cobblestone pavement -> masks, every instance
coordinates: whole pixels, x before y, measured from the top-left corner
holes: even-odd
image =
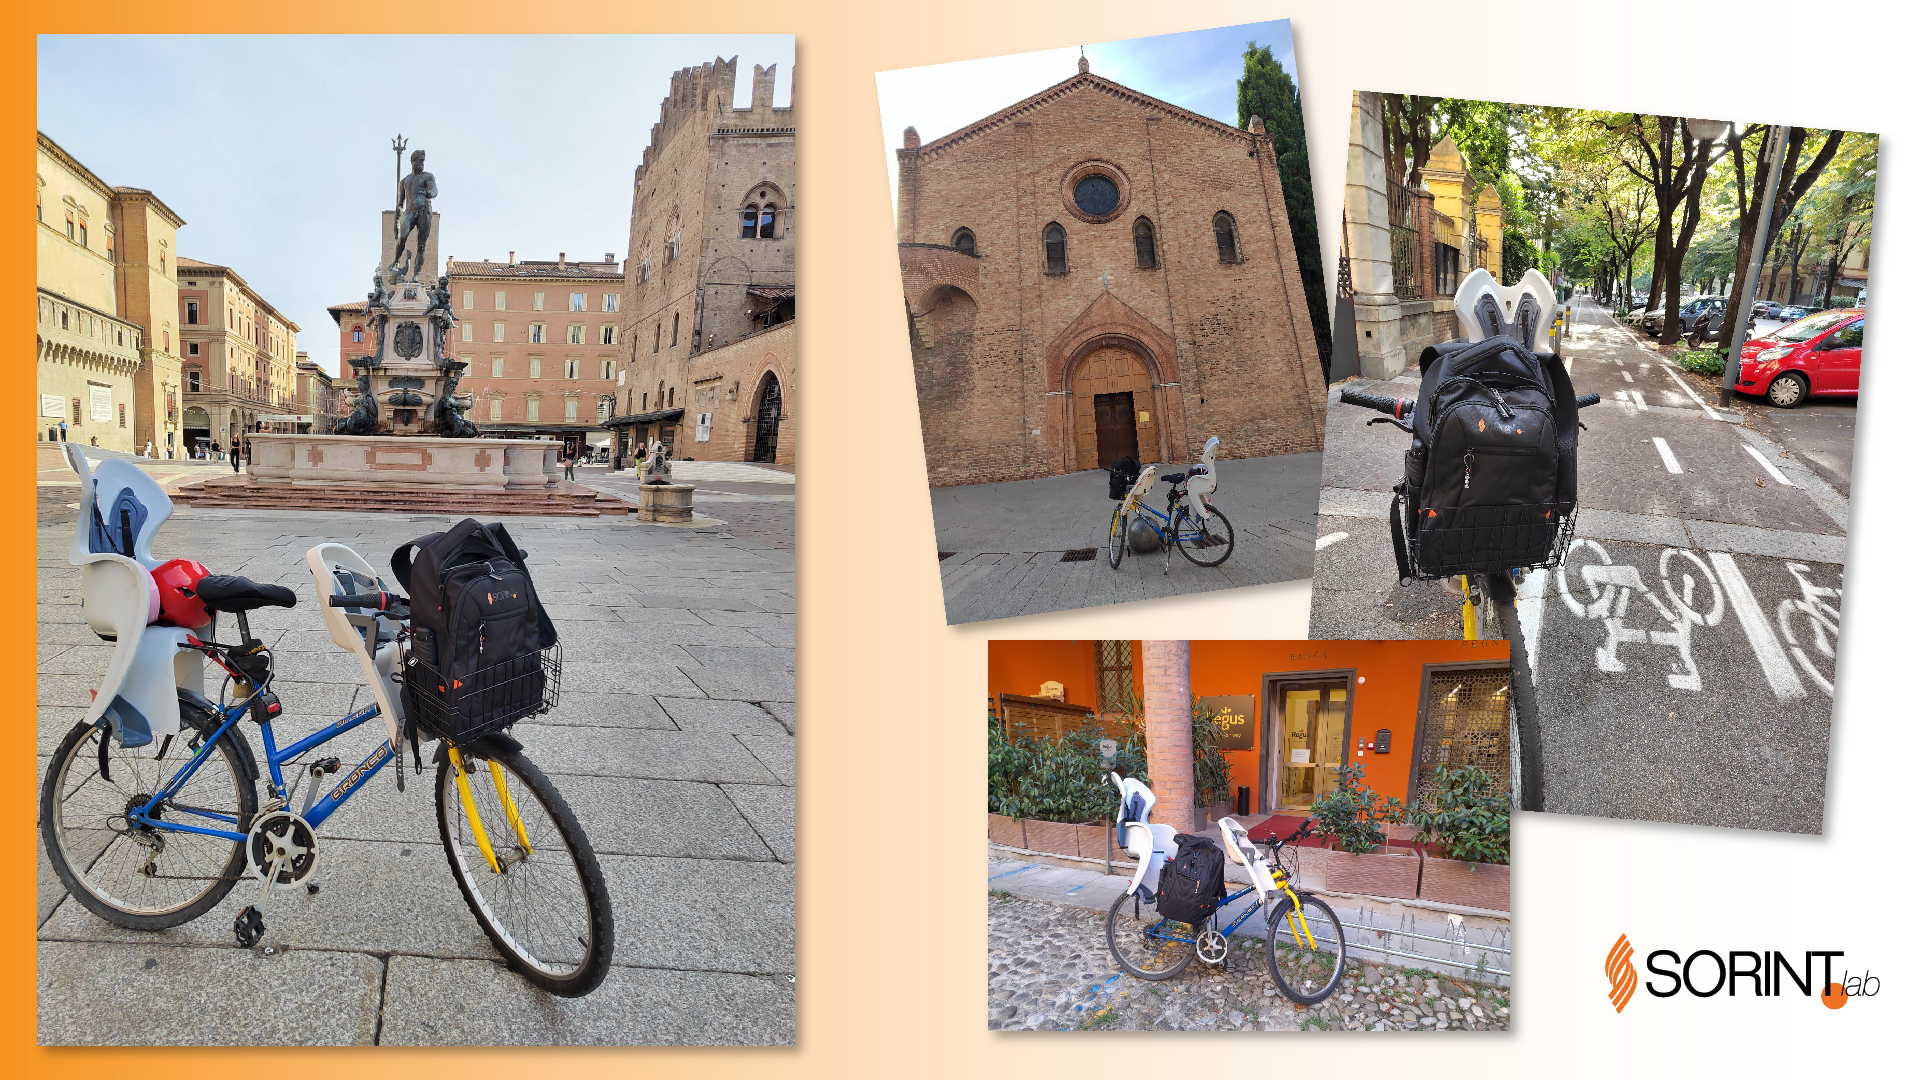
[[[635,526],[630,519],[508,518],[560,635],[565,659],[559,707],[514,731],[578,814],[607,876],[615,911],[615,967],[602,988],[580,1000],[552,999],[506,969],[461,900],[439,844],[427,777],[374,780],[319,830],[318,897],[275,897],[264,908],[272,956],[232,944],[232,919],[258,892],[242,887],[202,918],[161,933],[114,929],[67,897],[42,853],[38,881],[38,1033],[41,1044],[708,1044],[791,1044],[794,1037],[794,585],[791,553],[718,531]],[[183,508],[159,530],[157,551],[295,589],[298,606],[257,612],[252,628],[277,654],[276,688],[288,712],[275,728],[284,746],[367,701],[354,661],[330,642],[320,620],[303,552],[321,539],[347,543],[379,567],[398,543],[454,522],[434,516]],[[112,648],[91,635],[79,614],[79,573],[65,560],[74,516],[57,498],[45,500],[39,535],[38,777],[104,671]],[[356,732],[315,752],[363,754],[377,736]]]
[[[1105,943],[1105,912],[990,893],[988,903],[988,1028],[1000,1030],[1506,1030],[1510,1023],[1510,990],[1438,975],[1433,971],[1349,960],[1343,986],[1326,1001],[1311,1007],[1296,1006],[1275,987],[1266,966],[1263,942],[1236,937],[1225,962],[1217,967],[1195,960],[1178,976],[1162,982],[1142,981],[1120,971]]]

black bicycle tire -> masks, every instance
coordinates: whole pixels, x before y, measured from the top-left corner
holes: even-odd
[[[592,992],[603,982],[610,970],[614,945],[614,929],[610,898],[602,871],[592,847],[570,807],[542,771],[520,751],[489,750],[485,755],[512,773],[534,794],[559,830],[586,891],[590,940],[582,966],[570,976],[554,977],[531,967],[507,944],[498,928],[482,914],[482,905],[472,891],[457,854],[448,822],[447,777],[452,766],[448,755],[441,754],[434,785],[436,813],[442,843],[453,877],[475,920],[509,966],[539,988],[560,997],[580,997]],[[469,755],[471,760],[480,760],[477,753]]]
[[[1268,918],[1266,952],[1270,976],[1279,990],[1296,1004],[1305,1005],[1317,1004],[1333,994],[1343,980],[1346,957],[1344,930],[1332,908],[1317,896],[1305,893],[1298,894],[1300,906],[1298,910],[1304,915],[1308,907],[1318,907],[1332,928],[1338,945],[1335,955],[1335,970],[1332,978],[1316,993],[1304,994],[1294,989],[1281,974],[1278,957],[1278,933],[1282,924],[1291,925],[1286,894],[1282,892],[1279,904],[1284,905]],[[1316,948],[1319,940],[1323,940],[1324,930],[1315,930]]]
[[[1537,694],[1531,678],[1532,667],[1524,634],[1521,630],[1511,579],[1505,571],[1487,576],[1483,591],[1493,603],[1501,634],[1509,643],[1510,653],[1512,701],[1518,740],[1521,774],[1518,780],[1518,802],[1522,811],[1544,811],[1546,783]]]
[[[1108,542],[1108,559],[1110,567],[1117,570],[1125,556],[1128,541],[1124,509],[1126,504],[1124,501],[1116,507],[1110,523]]]
[[[1216,508],[1208,507],[1210,516],[1217,517],[1226,528],[1226,549],[1216,561],[1203,561],[1194,554],[1194,545],[1187,543],[1176,543],[1184,557],[1195,565],[1211,568],[1223,565],[1231,555],[1236,543],[1235,533],[1229,517]],[[1183,506],[1179,512],[1180,516],[1187,521],[1194,520]],[[1179,526],[1177,522],[1171,535],[1177,538]]]
[[[246,870],[245,843],[234,842],[232,854],[219,878],[206,893],[176,910],[155,915],[130,913],[105,902],[86,887],[68,863],[54,830],[55,788],[61,765],[96,727],[82,720],[70,730],[52,756],[42,785],[39,807],[41,839],[47,858],[68,894],[91,913],[122,929],[156,931],[182,925],[200,917],[223,901]],[[237,783],[242,821],[237,831],[245,832],[258,808],[257,795],[246,766],[247,756],[236,742],[239,737],[231,728],[219,741],[219,749]],[[183,730],[191,730],[190,715],[183,709]],[[102,731],[102,738],[111,738],[110,732]]]
[[[1110,954],[1121,968],[1128,974],[1147,981],[1164,981],[1175,977],[1184,971],[1196,957],[1196,950],[1191,944],[1183,950],[1180,962],[1164,972],[1149,973],[1130,964],[1121,954],[1115,939],[1115,921],[1123,905],[1134,900],[1134,894],[1123,891],[1115,899],[1110,908],[1105,929],[1106,938]]]

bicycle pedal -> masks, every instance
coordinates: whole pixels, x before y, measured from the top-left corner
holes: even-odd
[[[249,905],[237,915],[234,924],[234,932],[236,940],[241,947],[250,949],[259,943],[264,934],[265,926],[262,915],[256,907]]]

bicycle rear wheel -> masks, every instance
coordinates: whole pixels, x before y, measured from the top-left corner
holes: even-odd
[[[1110,909],[1106,927],[1107,943],[1114,958],[1127,973],[1144,980],[1159,981],[1173,978],[1186,968],[1195,957],[1195,945],[1201,928],[1161,917],[1155,901],[1147,899],[1140,890],[1131,895],[1124,892],[1117,897]]]
[[[1290,1000],[1303,1005],[1315,1004],[1329,997],[1338,986],[1344,970],[1346,947],[1343,928],[1329,905],[1315,895],[1300,895],[1297,909],[1283,892],[1278,902],[1280,906],[1269,915],[1266,951],[1270,974],[1276,985]]]
[[[1107,544],[1109,564],[1113,568],[1117,570],[1126,552],[1127,538],[1127,521],[1125,511],[1125,501],[1116,506],[1111,522]]]
[[[1224,563],[1234,548],[1234,531],[1228,518],[1218,508],[1208,507],[1206,523],[1199,522],[1184,506],[1178,511],[1179,517],[1172,534],[1177,540],[1176,546],[1188,560],[1200,566],[1213,567]]]
[[[183,709],[182,732],[171,739],[133,749],[114,746],[109,730],[82,722],[71,729],[55,752],[42,787],[39,813],[42,839],[51,865],[65,888],[87,910],[114,925],[135,930],[159,930],[187,923],[216,906],[236,884],[245,867],[244,844],[223,837],[130,824],[128,813],[151,799],[195,754],[200,716]],[[247,752],[236,732],[228,732],[179,791],[150,817],[244,833],[258,807]]]
[[[448,753],[441,754],[435,786],[439,831],[456,881],[476,920],[511,966],[535,985],[558,996],[581,997],[598,987],[610,969],[614,938],[611,904],[600,865],[573,813],[545,775],[518,750],[477,747],[463,754],[467,784],[482,831],[476,833],[459,791],[458,776]],[[482,834],[498,865],[497,871],[481,847]]]

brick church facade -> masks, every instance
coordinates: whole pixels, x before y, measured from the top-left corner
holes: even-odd
[[[1209,435],[1221,438],[1223,459],[1319,451],[1323,442],[1326,392],[1270,139],[1258,118],[1242,131],[1091,74],[1084,58],[1077,76],[924,146],[910,127],[899,151],[898,241],[930,484],[944,486],[1041,477],[1104,466],[1121,456],[1174,464],[1196,459]]]

